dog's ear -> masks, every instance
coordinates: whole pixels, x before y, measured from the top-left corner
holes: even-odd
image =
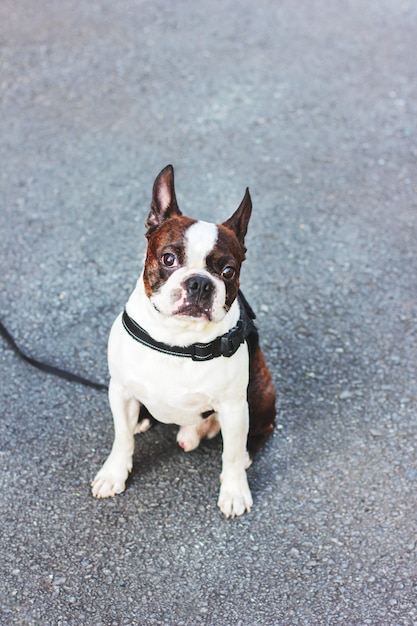
[[[174,183],[174,170],[172,165],[168,165],[159,173],[155,180],[153,187],[153,191],[151,205],[151,209],[145,224],[149,232],[161,224],[164,220],[173,215],[182,215],[178,207],[176,199]]]
[[[252,203],[249,191],[247,187],[244,197],[235,213],[226,221],[222,225],[233,231],[244,249],[245,251],[244,241],[247,231],[248,225],[252,210]]]

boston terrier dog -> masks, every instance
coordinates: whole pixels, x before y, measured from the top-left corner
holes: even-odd
[[[92,483],[92,494],[100,499],[123,492],[132,464],[135,434],[147,431],[153,420],[180,425],[177,442],[186,452],[195,449],[203,437],[212,438],[221,431],[223,443],[221,482],[218,505],[226,517],[238,516],[252,508],[252,500],[246,473],[253,454],[262,446],[273,430],[275,418],[275,392],[271,376],[258,342],[257,330],[253,321],[254,315],[239,288],[240,270],[246,251],[244,241],[252,209],[248,188],[240,205],[233,215],[221,225],[185,217],[177,206],[172,165],[167,165],[154,181],[151,209],[146,222],[148,244],[143,271],[122,313],[115,320],[109,337],[108,356],[110,374],[109,399],[114,421],[115,437],[111,452]]]

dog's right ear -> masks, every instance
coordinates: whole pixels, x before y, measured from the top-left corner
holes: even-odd
[[[174,170],[172,165],[168,165],[159,173],[155,180],[153,187],[153,191],[151,205],[151,209],[145,224],[148,230],[147,234],[162,223],[166,219],[174,215],[182,215],[178,207],[176,199],[174,183]]]

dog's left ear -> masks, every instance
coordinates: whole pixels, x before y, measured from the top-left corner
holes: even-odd
[[[154,182],[151,205],[151,209],[145,224],[149,232],[161,224],[166,219],[174,215],[182,215],[178,207],[176,199],[174,181],[174,170],[172,165],[168,165],[159,173]]]
[[[237,237],[243,248],[245,251],[244,241],[247,231],[248,225],[252,210],[252,202],[248,187],[247,188],[243,199],[235,213],[226,221],[222,224],[227,228],[231,229]]]

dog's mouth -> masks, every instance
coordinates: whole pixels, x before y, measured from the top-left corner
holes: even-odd
[[[204,318],[211,322],[212,318],[212,312],[210,308],[202,306],[198,304],[184,304],[177,309],[174,313],[175,316],[183,316],[190,317],[198,319]]]

